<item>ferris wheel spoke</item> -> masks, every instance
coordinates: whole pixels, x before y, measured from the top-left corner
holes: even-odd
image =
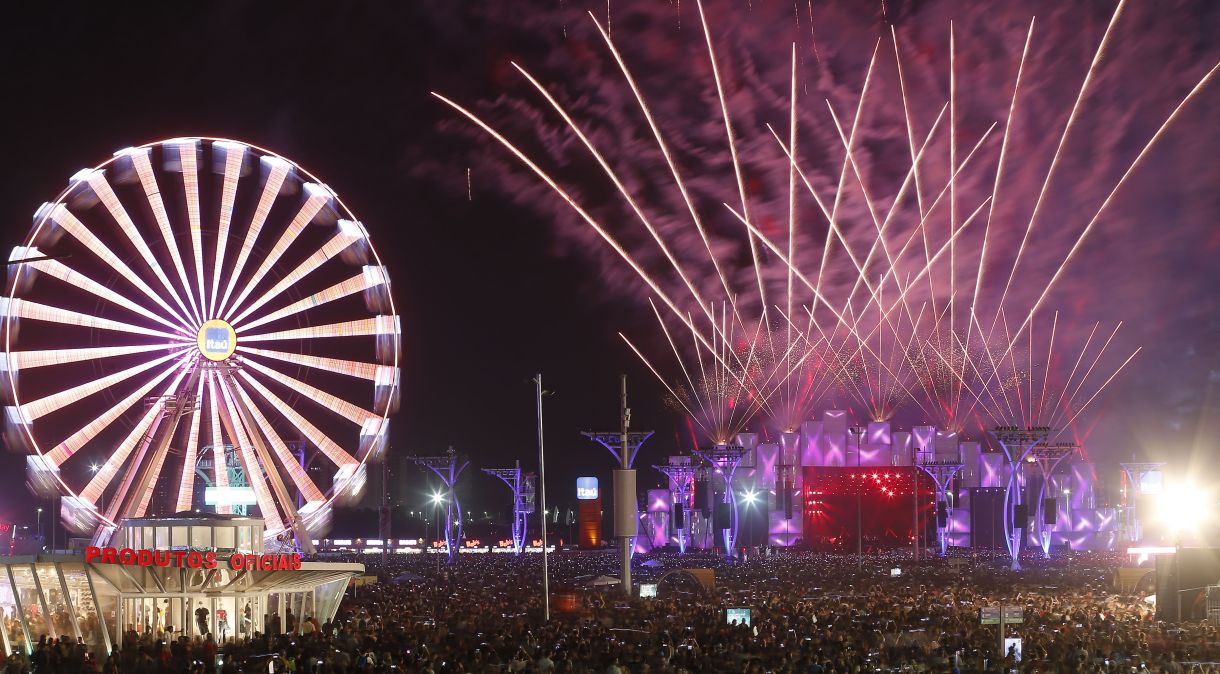
[[[77,362],[98,360],[174,348],[186,348],[182,344],[153,344],[151,345],[139,345],[41,350],[11,352],[7,357],[7,368],[12,371],[28,370],[41,367],[68,364]]]
[[[60,308],[20,299],[0,298],[0,316],[13,316],[18,318],[69,325],[98,330],[105,330],[164,338],[175,342],[186,343],[193,341],[191,337],[162,331]]]
[[[251,439],[238,415],[234,413],[235,404],[231,396],[231,392],[221,376],[217,375],[215,379],[220,385],[222,402],[221,419],[232,436],[236,438],[238,447],[238,455],[242,463],[247,479],[255,493],[255,497],[263,517],[266,521],[269,529],[283,529],[283,522],[273,497],[264,478],[264,471],[274,471],[274,466],[263,466],[256,456]]]
[[[269,405],[283,416],[295,427],[315,446],[323,452],[331,462],[340,467],[359,464],[357,460],[323,432],[311,423],[284,401],[244,371],[238,370],[238,376],[262,397]]]
[[[48,460],[56,466],[61,465],[137,403],[145,398],[153,388],[160,384],[174,372],[176,368],[171,366],[107,410],[44,454]]]
[[[247,146],[243,144],[225,141],[216,141],[211,144],[214,151],[218,148],[224,151],[225,156],[216,248],[212,272],[211,294],[208,314],[209,318],[215,316],[217,298],[219,294],[220,277],[223,273],[224,262],[237,187]]]
[[[175,512],[186,512],[191,510],[193,506],[193,498],[195,471],[195,466],[198,458],[199,434],[202,412],[202,403],[205,378],[201,376],[198,381],[195,394],[189,429],[186,438],[186,444],[180,476]]]
[[[198,295],[201,308],[207,306],[203,266],[203,256],[197,158],[198,139],[180,139],[172,144],[176,147],[179,157],[179,166],[183,179],[189,232],[193,256]]]
[[[172,260],[183,288],[190,302],[194,318],[199,323],[203,322],[200,299],[196,297],[189,281],[183,260],[175,240],[171,224],[150,160],[151,149],[146,147],[127,150],[119,154],[130,158],[134,166],[147,200],[150,205],[164,244]]]
[[[213,484],[222,491],[226,490],[229,486],[227,460],[220,421],[217,388],[214,375],[210,370],[206,372],[209,414],[209,426],[211,435],[214,470],[213,479]],[[224,504],[217,504],[217,512],[223,514],[231,514],[231,506]]]
[[[56,206],[50,217],[61,227],[84,245],[98,258],[146,296],[158,306],[165,310],[168,315],[178,319],[185,330],[189,323],[171,307],[140,277],[116,254],[107,246],[74,215],[63,204]]]
[[[256,422],[258,428],[268,440],[281,464],[307,502],[321,502],[325,500],[323,494],[313,482],[266,417],[253,401],[243,386],[234,380],[234,387]]]
[[[106,460],[80,494],[88,502],[96,505],[105,490],[115,478],[121,466],[131,472],[138,470],[139,466],[125,466],[132,452],[140,442],[150,440],[146,435],[162,412],[161,404],[150,407],[116,449]],[[189,371],[188,364],[184,364],[179,370],[173,381],[163,389],[162,397],[170,395],[179,387]],[[124,481],[110,501],[113,508],[122,503],[126,498],[124,487],[129,485],[130,481]]]
[[[234,329],[238,332],[276,321],[326,303],[385,284],[387,280],[384,267],[365,266],[359,274],[311,295],[269,314],[265,315],[239,327],[235,325]]]
[[[70,388],[65,390],[19,406],[22,420],[32,421],[72,403],[77,402],[108,388],[112,387],[132,377],[147,371],[180,355],[180,350],[147,362]]]
[[[377,317],[309,327],[242,336],[242,343],[254,342],[303,340],[323,338],[338,338],[360,336],[397,337],[400,331],[398,317],[381,315]]]
[[[363,226],[357,222],[340,220],[338,231],[330,240],[294,269],[286,275],[272,288],[234,317],[231,322],[237,323],[276,297],[353,244],[366,238]]]
[[[173,299],[182,313],[178,315],[184,327],[190,327],[190,321],[187,317],[190,313],[183,301],[181,295],[173,286],[134,223],[107,180],[102,170],[92,170],[85,180],[117,223],[129,242],[137,251],[145,264]]]
[[[271,208],[291,170],[291,166],[288,162],[277,157],[262,157],[259,162],[268,169],[267,178],[236,259],[234,269],[231,273],[222,299],[217,307],[217,313],[223,314],[240,275],[269,214]]]
[[[359,426],[363,426],[369,419],[378,418],[372,412],[286,374],[282,373],[256,362],[252,359],[247,358],[242,361],[246,368],[251,369],[289,388],[338,415]]]
[[[26,263],[31,267],[61,281],[125,309],[135,314],[156,322],[178,332],[185,332],[183,326],[148,310],[129,299],[79,272],[72,269],[58,260],[43,260]]]
[[[304,229],[335,196],[327,187],[314,183],[305,183],[304,190],[308,196],[293,219],[251,277],[246,283],[232,305],[228,307],[228,312],[235,311],[246,300],[256,287],[282,256],[287,249],[299,236]]]
[[[295,353],[264,349],[239,345],[237,351],[293,364],[377,382],[393,381],[397,379],[397,369],[391,366]]]

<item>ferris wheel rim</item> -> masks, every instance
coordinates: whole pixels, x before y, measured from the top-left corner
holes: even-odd
[[[134,152],[169,146],[177,141],[214,144],[221,143],[244,147],[262,157],[271,158],[283,162],[298,174],[302,184],[313,183],[325,189],[326,195],[337,205],[340,218],[361,223],[355,213],[329,185],[299,163],[265,147],[241,140],[216,136],[174,136],[124,148],[113,153],[111,157],[91,168],[80,171],[69,179],[69,183],[52,201],[44,202],[40,216],[24,238],[23,244],[32,244],[52,219],[57,207],[64,206],[64,202],[82,182],[78,177],[83,174],[103,171],[122,158]],[[61,495],[75,497],[78,504],[87,508],[101,526],[117,527],[122,517],[110,518],[99,505],[82,496],[83,488],[78,489],[68,485],[60,471],[55,471],[53,478]],[[374,318],[388,318],[394,322],[394,336],[391,362],[383,365],[392,368],[397,373],[401,372],[402,345],[397,328],[399,317],[393,293],[390,289],[388,276],[383,273],[383,281],[387,290],[385,294],[388,313],[375,313]],[[199,355],[191,355],[191,341],[185,341],[174,345],[160,347],[173,352],[160,361],[171,360],[171,365],[162,373],[162,377],[171,376],[176,371],[181,370],[180,376],[188,371],[184,364]],[[13,349],[13,319],[17,317],[14,312],[6,309],[4,317],[4,356],[9,357],[17,353]],[[35,436],[32,424],[23,424],[21,430],[25,440],[34,451],[30,456],[49,457],[49,452]],[[346,484],[339,488],[332,487],[324,495],[324,499],[314,512],[328,510],[350,485]],[[382,258],[368,233],[364,230],[362,239],[366,243],[372,264],[381,270],[385,269]],[[19,408],[22,404],[16,376],[9,376],[4,384],[13,405]],[[289,335],[293,330],[279,330],[248,335],[256,341],[276,341],[280,339],[301,339],[301,336],[276,338],[277,334]],[[17,301],[22,301],[18,292],[18,284],[12,282],[5,296],[10,306]],[[393,411],[388,405],[383,412],[373,411],[371,418],[378,419],[383,429]],[[374,452],[368,452],[359,457],[353,456],[355,467],[362,469],[372,461]],[[168,319],[179,318],[187,319],[180,325],[189,333],[190,321],[190,312],[184,310],[185,316],[179,316],[163,303],[163,308],[170,309]],[[24,259],[13,261],[13,275],[18,275],[33,262]],[[277,529],[268,528],[267,535],[271,536],[293,531],[291,523],[285,523]],[[399,378],[395,376],[389,382],[389,396],[396,396],[401,389]],[[219,268],[213,276],[213,284],[219,283],[224,268]],[[203,298],[201,294],[199,310],[208,310],[207,316],[213,312],[203,305]],[[240,299],[229,306],[230,311],[236,310],[241,303]],[[265,326],[283,317],[263,321],[257,325]],[[184,288],[189,297],[191,288],[188,282]],[[222,309],[227,300],[228,291],[225,298],[217,309]],[[251,395],[241,388],[241,394],[248,399]],[[224,257],[221,253],[218,265],[223,265]],[[204,379],[201,375],[199,387],[202,391]],[[272,461],[272,466],[263,468],[267,470],[276,470]],[[253,316],[246,317],[258,320],[258,315],[255,311]],[[276,370],[260,363],[265,368],[272,372]],[[202,453],[204,446],[197,446],[197,451]],[[150,316],[157,318],[157,314],[149,312]],[[340,336],[340,332],[327,336]],[[214,293],[212,299],[214,303],[217,298]],[[248,378],[248,374],[241,372],[242,376]],[[249,284],[249,290],[253,289],[254,284]],[[174,297],[177,301],[181,302],[181,297]],[[303,521],[306,515],[298,515]],[[197,268],[197,273],[202,274],[202,270]],[[253,351],[268,351],[257,348]],[[236,272],[232,281],[236,282]],[[278,520],[278,510],[274,516]],[[228,238],[235,238],[233,233]],[[45,208],[48,204],[53,208]]]

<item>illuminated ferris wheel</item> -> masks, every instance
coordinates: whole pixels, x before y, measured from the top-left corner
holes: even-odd
[[[76,173],[56,200],[37,209],[30,235],[10,256],[8,288],[3,303],[5,441],[10,449],[27,454],[28,485],[40,495],[62,494],[61,517],[69,528],[104,543],[121,519],[198,511],[228,513],[256,510],[265,519],[267,537],[295,536],[303,546],[326,530],[331,504],[360,494],[367,462],[378,459],[387,442],[388,418],[398,404],[400,329],[386,273],[363,225],[325,184],[289,160],[245,143],[209,138],[178,138],[123,150],[99,166]]]

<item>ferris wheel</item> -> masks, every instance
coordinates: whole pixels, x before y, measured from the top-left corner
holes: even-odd
[[[267,539],[294,535],[303,547],[326,530],[332,505],[360,494],[368,461],[378,460],[387,443],[388,416],[398,407],[400,327],[390,292],[390,281],[363,225],[325,184],[293,162],[250,144],[214,138],[177,138],[122,150],[97,167],[76,173],[56,199],[38,209],[28,238],[10,254],[8,289],[2,302],[4,346],[0,387],[6,399],[4,438],[9,449],[27,454],[27,483],[37,494],[62,496],[60,512],[65,525],[103,545],[123,518],[254,509],[265,519]]]

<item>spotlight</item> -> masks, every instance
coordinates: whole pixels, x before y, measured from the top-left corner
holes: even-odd
[[[1197,531],[1204,524],[1212,518],[1215,504],[1215,495],[1191,483],[1182,483],[1171,489],[1166,490],[1159,496],[1158,511],[1159,518],[1170,533],[1176,536]]]

